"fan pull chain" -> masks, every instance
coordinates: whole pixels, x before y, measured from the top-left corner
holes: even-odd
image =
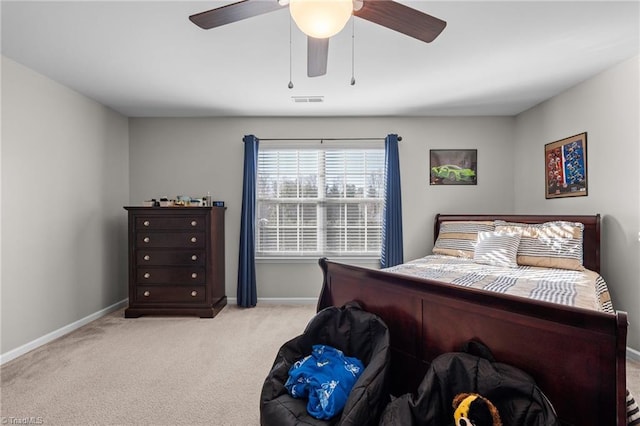
[[[292,19],[290,16],[289,21],[289,55],[290,65],[289,69],[290,73],[289,72],[290,80],[288,84],[288,89],[293,89],[294,86],[292,82],[292,25],[291,21]]]
[[[355,18],[352,14],[352,74],[350,84],[352,86],[354,86],[356,82],[354,75],[355,61],[354,59],[355,55]]]

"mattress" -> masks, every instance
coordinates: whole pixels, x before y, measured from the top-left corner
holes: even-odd
[[[479,264],[470,259],[443,255],[430,255],[396,266],[384,269],[386,271],[449,283],[455,285],[474,288],[554,303],[612,313],[614,312],[606,282],[598,273],[587,269],[581,271],[527,266],[508,267]]]

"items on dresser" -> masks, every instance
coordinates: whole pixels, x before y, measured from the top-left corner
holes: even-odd
[[[218,207],[224,207],[224,201],[212,201],[212,197],[208,191],[207,195],[200,198],[195,198],[183,195],[179,195],[174,199],[170,199],[165,196],[162,197],[158,200],[154,198],[143,202],[143,207],[184,207],[188,206],[193,207],[209,207],[213,206]]]
[[[150,207],[124,207],[128,211],[129,243],[129,306],[125,311],[125,317],[133,318],[148,314],[167,315],[195,315],[212,319],[226,304],[225,286],[224,219],[225,208],[217,207],[175,207],[168,209],[162,209]]]

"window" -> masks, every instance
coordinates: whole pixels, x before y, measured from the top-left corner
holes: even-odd
[[[380,256],[382,220],[382,213],[384,201],[384,148],[357,149],[353,148],[269,148],[260,146],[258,158],[256,223],[256,255],[260,257],[281,256]]]

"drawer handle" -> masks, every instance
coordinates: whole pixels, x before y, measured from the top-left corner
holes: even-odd
[[[150,273],[146,272],[147,273],[143,273],[145,274],[143,275],[145,279],[151,278],[150,277]]]
[[[197,221],[193,220],[191,222],[191,226],[195,227],[197,225]]]
[[[197,290],[196,292],[195,290],[191,292],[191,296],[193,297],[197,296]]]
[[[142,258],[146,261],[149,261],[150,260],[150,256],[148,255],[146,255]]]
[[[150,292],[149,291],[145,291],[143,294],[143,296],[147,297],[150,296]]]
[[[145,220],[143,223],[144,226],[147,227],[151,224],[150,223],[148,220]]]
[[[150,238],[148,237],[144,237],[143,240],[143,242],[148,243],[150,240]]]
[[[197,240],[197,238],[195,237],[191,237],[190,241],[193,243],[195,243]]]
[[[195,272],[191,274],[191,278],[193,279],[197,278],[197,272],[196,274]]]
[[[197,259],[197,254],[196,256],[195,254],[191,256],[191,259],[194,261],[198,260]]]

